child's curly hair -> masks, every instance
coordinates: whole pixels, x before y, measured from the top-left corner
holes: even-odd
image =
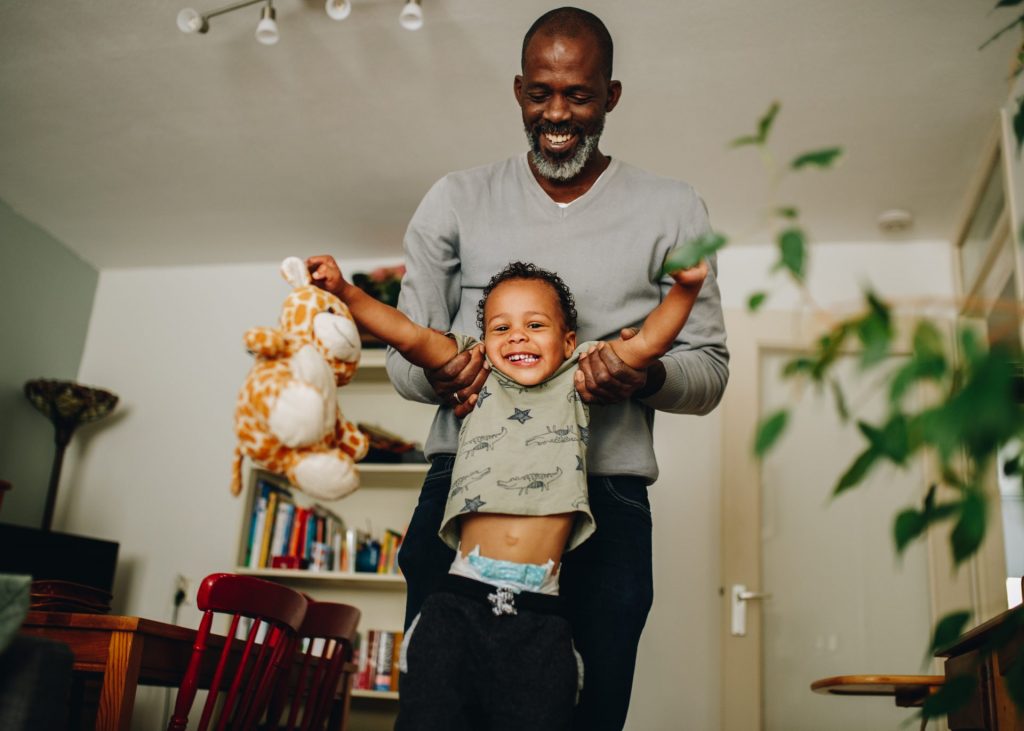
[[[477,325],[481,332],[485,331],[484,316],[485,303],[492,291],[501,283],[512,280],[539,280],[548,284],[556,292],[561,308],[565,326],[570,331],[576,331],[578,314],[575,307],[574,297],[565,283],[557,274],[538,267],[531,263],[517,262],[512,262],[493,277],[484,288],[477,309]]]

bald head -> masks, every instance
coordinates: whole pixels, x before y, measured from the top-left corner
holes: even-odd
[[[611,36],[603,22],[595,15],[587,11],[573,7],[563,7],[548,12],[538,18],[527,32],[523,41],[521,60],[521,67],[525,69],[527,49],[533,37],[538,34],[549,37],[577,38],[583,36],[590,36],[595,40],[602,57],[600,67],[607,82],[612,79],[613,44]]]

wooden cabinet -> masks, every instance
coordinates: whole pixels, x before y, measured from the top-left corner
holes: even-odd
[[[405,602],[405,583],[402,575],[289,569],[253,569],[246,565],[252,510],[258,491],[257,482],[268,475],[254,469],[250,473],[244,497],[246,507],[239,532],[237,571],[282,582],[320,599],[346,602],[359,607],[362,612],[360,631],[364,638],[370,629],[397,631],[403,627]],[[418,499],[419,489],[428,468],[427,464],[380,464],[360,463],[361,488],[344,499],[322,505],[343,520],[346,525],[376,534],[388,529],[404,533]],[[362,356],[359,370],[351,383],[339,390],[339,402],[347,420],[377,425],[412,441],[425,441],[436,407],[405,401],[392,388],[384,370],[384,351],[367,349]],[[364,729],[391,728],[397,708],[397,693],[354,691],[352,728]],[[298,493],[297,501],[307,504],[315,502]],[[269,476],[278,484],[287,484],[283,477]]]

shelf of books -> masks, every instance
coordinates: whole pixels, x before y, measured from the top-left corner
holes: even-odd
[[[347,525],[337,511],[339,502],[328,506],[310,501],[290,488],[285,478],[255,468],[251,473],[248,506],[238,560],[238,573],[293,580],[357,582],[365,584],[403,585],[396,558],[404,534],[392,528],[374,532]],[[378,475],[389,474],[381,470]]]

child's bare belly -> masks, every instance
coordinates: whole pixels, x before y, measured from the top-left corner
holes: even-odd
[[[481,555],[495,559],[534,564],[543,564],[549,560],[559,563],[576,518],[575,513],[568,513],[546,516],[527,516],[500,514],[475,513],[461,516],[460,529],[461,550],[465,556],[479,544]]]

